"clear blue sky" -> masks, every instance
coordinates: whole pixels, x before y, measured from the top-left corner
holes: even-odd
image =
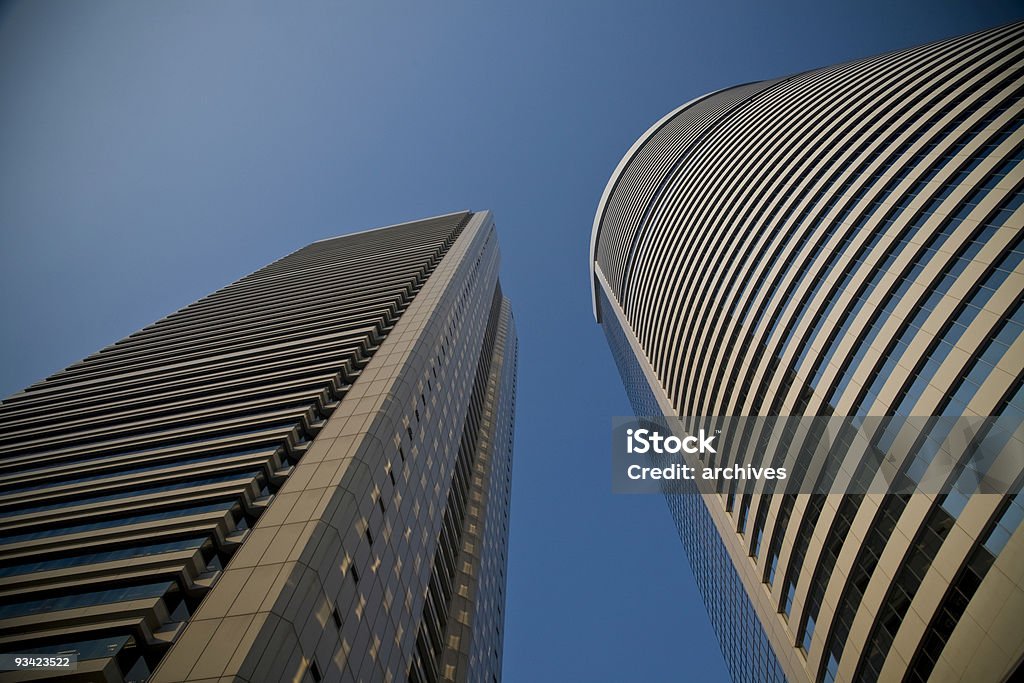
[[[610,173],[637,136],[676,105],[711,90],[835,63],[1004,23],[1024,13],[1019,1],[873,0],[856,2],[674,1],[358,2],[236,3],[36,2],[0,4],[0,395],[7,395],[310,241],[347,232],[469,208],[494,210],[503,252],[503,281],[517,317],[521,348],[505,653],[506,681],[723,681],[726,673],[663,500],[611,495],[609,417],[630,412],[602,334],[590,315],[587,250],[594,209]]]

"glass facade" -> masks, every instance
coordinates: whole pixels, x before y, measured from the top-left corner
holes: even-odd
[[[690,493],[667,495],[668,505],[720,644],[729,671],[734,681],[780,683],[786,680],[778,661],[718,533],[703,498],[694,491]],[[598,291],[600,309],[605,312],[601,322],[628,396],[637,416],[655,416],[661,414],[661,410],[625,332],[619,324],[604,289]]]

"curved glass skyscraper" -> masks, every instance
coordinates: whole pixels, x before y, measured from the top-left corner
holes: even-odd
[[[658,122],[632,146],[609,181],[595,219],[591,250],[595,314],[606,332],[636,413],[643,415],[1017,416],[1024,414],[1024,162],[1024,22],[863,60],[723,90],[687,103]],[[671,495],[668,500],[734,680],[999,681],[1015,675],[1024,654],[1024,539],[1024,497],[990,494],[838,495],[813,493],[733,496]],[[914,477],[913,462],[902,473]]]

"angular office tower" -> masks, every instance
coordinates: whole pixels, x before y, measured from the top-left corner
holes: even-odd
[[[7,399],[0,407],[0,652],[76,655],[77,670],[37,675],[81,680],[220,681],[492,681],[500,678],[517,345],[510,308],[499,287],[497,240],[491,214],[466,212],[320,241],[279,260]],[[19,680],[25,673],[11,672],[0,680]]]
[[[1024,244],[1024,23],[782,78],[725,89],[687,103],[658,122],[630,149],[610,179],[595,218],[591,257],[595,314],[604,329],[637,415],[928,416],[1016,416],[1024,414]],[[668,501],[734,681],[1000,681],[1019,674],[1024,645],[1024,542],[1022,497],[986,494],[731,495],[727,489],[720,495],[670,495]],[[915,477],[917,464],[903,462],[904,476]]]

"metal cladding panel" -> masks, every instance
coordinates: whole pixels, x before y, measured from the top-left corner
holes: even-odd
[[[734,87],[699,99],[687,105],[667,121],[659,122],[641,138],[642,143],[628,154],[622,172],[615,175],[610,182],[607,197],[599,209],[594,245],[596,260],[601,263],[605,275],[616,291],[621,287],[626,266],[629,261],[632,250],[640,237],[639,232],[650,204],[650,200],[673,166],[679,162],[680,150],[686,150],[717,124],[729,110],[777,81],[763,81]]]
[[[718,118],[701,123],[699,134],[653,160],[637,154],[616,173],[608,187],[636,178],[641,197],[607,199],[607,206],[644,206],[642,210],[599,211],[594,267],[603,277],[666,401],[678,415],[1024,415],[1024,208],[1024,23],[1016,24],[780,79],[738,100],[730,89],[698,101]],[[995,680],[1010,673],[1024,651],[1018,632],[986,625],[970,596],[996,595],[1015,604],[1022,600],[1016,500],[978,494],[963,499],[919,495],[905,501],[869,496],[839,498],[768,496],[739,501],[704,498],[720,528],[736,530],[726,540],[734,564],[756,579],[744,581],[786,673],[795,680],[916,680],[965,670]],[[957,660],[946,642],[990,655]],[[1003,529],[1004,542],[991,543],[995,528]],[[675,115],[689,123],[689,107]]]

